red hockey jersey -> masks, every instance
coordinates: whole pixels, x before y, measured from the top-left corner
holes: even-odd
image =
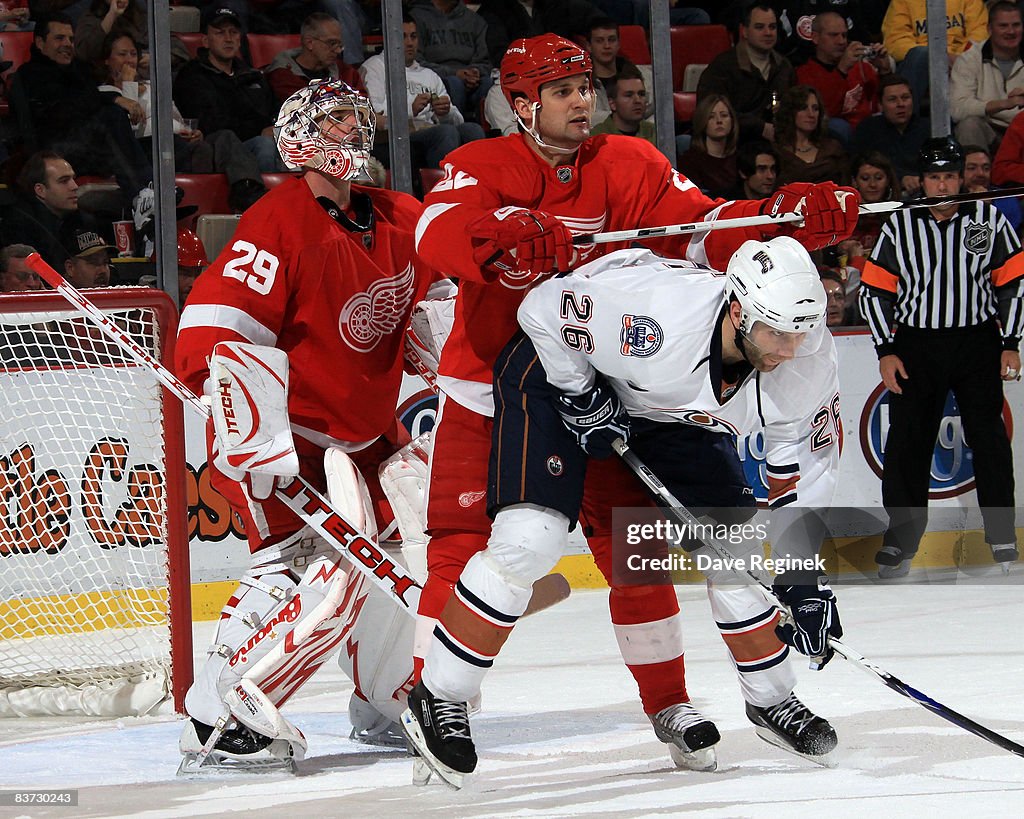
[[[353,196],[370,196],[376,224],[370,233],[349,232],[318,203],[304,180],[288,180],[268,193],[245,212],[230,243],[198,278],[182,313],[175,359],[179,376],[198,393],[209,375],[208,358],[216,342],[229,339],[277,347],[288,352],[290,370],[289,415],[295,433],[323,447],[333,442],[364,443],[379,437],[393,421],[403,370],[403,332],[415,305],[438,277],[414,254],[413,230],[423,206],[409,195],[353,186]]]
[[[723,202],[705,197],[695,185],[672,168],[664,156],[646,141],[627,136],[599,135],[586,140],[572,162],[551,168],[517,135],[469,143],[448,155],[444,163],[445,176],[426,197],[424,212],[417,227],[417,248],[424,260],[439,270],[460,280],[454,327],[441,356],[439,386],[458,403],[485,415],[493,414],[491,396],[492,368],[498,354],[517,330],[516,311],[525,294],[488,281],[473,257],[474,246],[465,225],[487,213],[508,205],[543,211],[558,217],[575,235],[701,221]],[[694,240],[691,254],[697,261],[723,265],[743,240],[761,236],[757,231],[729,230],[706,234],[707,242]],[[630,244],[619,242],[578,247],[573,267]],[[678,256],[685,254],[689,236],[644,242],[657,251]]]

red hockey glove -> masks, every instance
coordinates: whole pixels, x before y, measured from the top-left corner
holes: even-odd
[[[516,290],[527,288],[538,279],[546,275],[569,270],[573,255],[572,235],[568,228],[557,218],[547,213],[519,208],[501,208],[468,224],[467,231],[476,242],[475,261],[483,267],[495,272],[503,285]]]
[[[804,183],[789,183],[762,202],[760,213],[774,215],[785,213],[798,212],[804,215],[804,226],[793,228],[792,235],[810,251],[835,244],[848,238],[858,222],[860,197],[856,190],[848,187],[839,187],[830,182],[816,184]]]

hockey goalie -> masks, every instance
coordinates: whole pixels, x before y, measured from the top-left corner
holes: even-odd
[[[184,702],[189,719],[181,738],[182,768],[290,766],[306,752],[305,738],[279,709],[338,650],[357,688],[353,698],[354,735],[368,741],[388,741],[389,726],[400,711],[411,672],[412,618],[351,569],[343,557],[309,529],[273,494],[275,483],[300,475],[329,496],[340,512],[372,538],[391,515],[377,469],[409,440],[394,417],[404,368],[405,333],[417,302],[451,289],[451,283],[426,268],[415,255],[413,231],[422,205],[410,196],[352,184],[366,166],[375,126],[368,100],[342,82],[314,82],[285,101],[277,120],[278,147],[287,164],[304,174],[275,188],[244,214],[231,242],[197,281],[181,317],[175,364],[180,377],[212,404],[208,443],[211,482],[244,523],[251,555],[249,567],[220,616],[212,647]],[[399,456],[422,462],[422,441]],[[416,487],[411,472],[403,483]]]

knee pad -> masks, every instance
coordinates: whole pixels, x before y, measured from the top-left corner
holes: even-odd
[[[500,510],[495,517],[485,556],[492,569],[507,581],[522,588],[530,589],[535,581],[548,574],[564,553],[568,541],[569,521],[565,515],[552,509],[531,504],[518,504]]]

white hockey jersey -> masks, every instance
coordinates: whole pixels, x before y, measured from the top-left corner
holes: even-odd
[[[748,372],[735,384],[722,384],[720,328],[725,304],[725,274],[691,262],[660,257],[643,248],[611,253],[563,277],[543,281],[528,294],[518,311],[519,324],[532,339],[551,384],[569,394],[579,394],[593,386],[596,371],[606,377],[631,416],[696,425],[715,433],[741,435],[764,429],[770,506],[793,505],[824,508],[830,505],[835,485],[842,437],[836,351],[831,335],[823,325],[807,335],[795,358],[766,373]]]

